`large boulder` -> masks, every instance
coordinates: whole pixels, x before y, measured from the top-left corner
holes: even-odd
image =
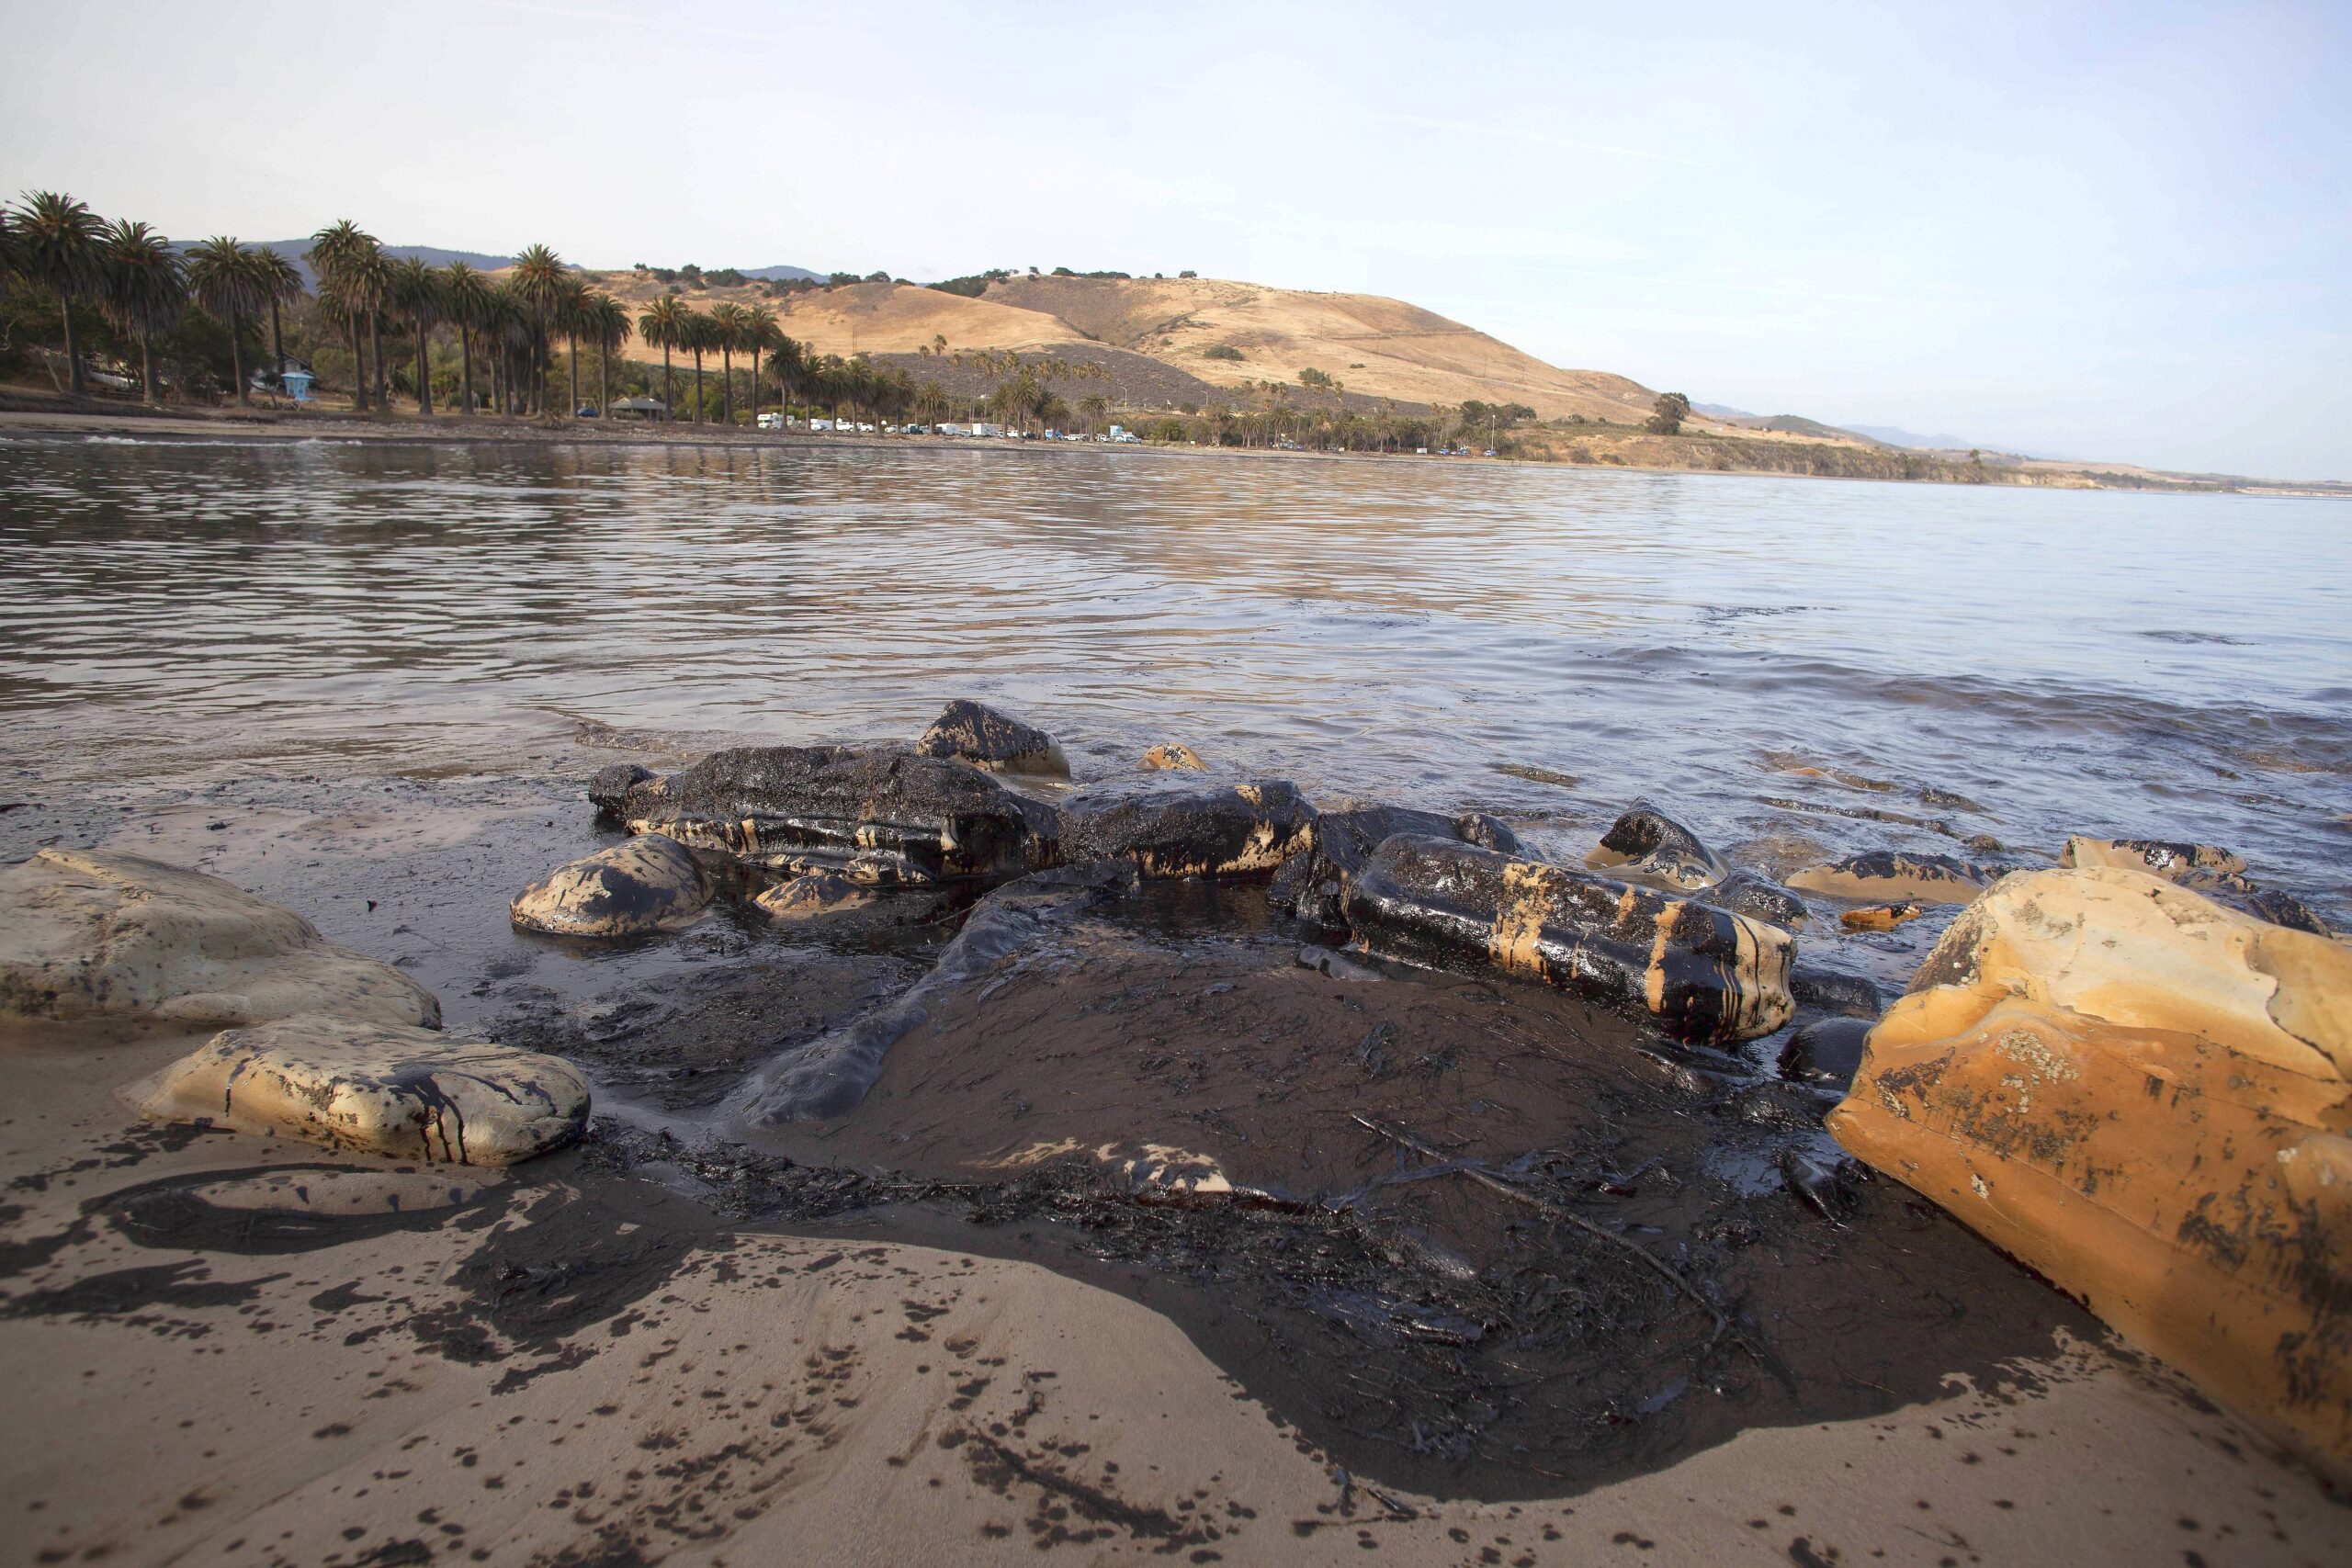
[[[867,885],[925,885],[950,880],[1006,878],[1056,863],[1059,857],[1057,817],[1054,807],[1010,791],[987,773],[955,761],[891,749],[773,747],[725,750],[665,778],[599,774],[599,809],[635,833],[660,833],[694,848],[725,852],[763,867],[794,874],[830,871]]]
[[[646,833],[561,867],[519,895],[509,905],[513,924],[526,930],[564,936],[613,937],[641,935],[682,926],[701,916],[713,893],[712,881],[692,852],[673,839]]]
[[[1727,1043],[1762,1036],[1787,1023],[1794,1008],[1787,987],[1795,942],[1783,931],[1696,901],[1435,837],[1399,835],[1385,841],[1351,880],[1346,913],[1358,947],[1385,956],[1430,966],[1489,968],[1545,982],[1643,1010],[1676,1035],[1699,1042]]]
[[[387,964],[328,943],[308,920],[219,879],[132,854],[48,848],[0,873],[0,1013],[65,1019],[104,1016],[145,1017],[195,1026],[254,1024],[299,1014],[326,1013],[384,1024],[437,1027],[441,1009],[432,994]]]
[[[2297,897],[2278,890],[2259,887],[2246,874],[2246,862],[2226,849],[2197,843],[2151,840],[2104,840],[2077,836],[2069,838],[2058,860],[2064,867],[2109,866],[2142,870],[2198,891],[2234,909],[2267,922],[2322,935],[2333,934],[2324,920]]]
[[[2011,874],[1956,919],[1904,996],[1872,1032],[1850,1093],[1829,1118],[1838,1141],[1867,1162],[1933,1199],[2130,1335],[2340,1475],[2352,1478],[2352,953],[2325,939],[2261,922],[2143,871],[2104,867]]]
[[[989,771],[1069,777],[1069,767],[1060,746],[1045,731],[981,704],[960,698],[952,702],[918,740],[914,750],[919,756],[956,759]]]
[[[1383,842],[1401,833],[1451,839],[1510,854],[1521,853],[1521,844],[1510,827],[1481,812],[1448,817],[1435,812],[1382,805],[1357,805],[1319,812],[1313,822],[1307,852],[1286,860],[1275,877],[1272,891],[1276,906],[1310,923],[1337,928],[1346,925],[1345,905],[1351,880]]]
[[[2000,871],[1944,855],[1880,851],[1852,856],[1834,863],[1803,869],[1788,878],[1791,887],[1850,900],[1880,902],[1966,903],[2001,874]]]
[[[204,1122],[257,1135],[285,1135],[345,1151],[431,1162],[500,1167],[570,1144],[584,1130],[590,1104],[589,1088],[576,1069],[557,1058],[481,1042],[460,1041],[420,1028],[305,1016],[222,1032],[131,1091],[141,1111],[155,1121]]]
[[[1071,863],[1119,859],[1132,863],[1142,877],[1238,876],[1272,872],[1309,846],[1317,814],[1291,783],[1275,780],[1212,784],[1174,776],[1146,775],[1091,786],[1065,803],[1061,810],[1063,854]]]

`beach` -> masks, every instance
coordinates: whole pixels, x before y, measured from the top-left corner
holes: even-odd
[[[933,992],[852,1112],[763,1126],[740,1115],[769,1068],[908,995],[974,922],[972,894],[915,887],[797,928],[726,891],[684,929],[604,943],[518,932],[507,902],[557,865],[623,840],[585,795],[616,765],[669,774],[729,744],[904,746],[953,694],[979,694],[1046,724],[1077,779],[1013,782],[1058,811],[1131,778],[1148,742],[1183,739],[1226,781],[1288,777],[1328,815],[1360,798],[1495,821],[1554,863],[1577,865],[1637,795],[1662,795],[1726,858],[1775,877],[1881,845],[2044,865],[2066,832],[2140,828],[2157,776],[2168,826],[2211,835],[2340,919],[2346,738],[2325,710],[2335,655],[2320,593],[2199,574],[2199,520],[2130,513],[2158,560],[2094,623],[2030,613],[2085,563],[2027,512],[1887,513],[1881,488],[1594,474],[1556,493],[1494,468],[1385,489],[1378,464],[1310,505],[1277,466],[1142,466],[1078,452],[1080,486],[913,457],[32,443],[9,446],[12,547],[39,565],[0,604],[15,649],[0,682],[19,745],[0,779],[0,861],[53,847],[123,852],[221,878],[435,993],[448,1031],[562,1056],[594,1085],[585,1140],[502,1171],[360,1158],[305,1143],[142,1121],[123,1092],[201,1041],[155,1024],[10,1023],[0,1371],[21,1422],[5,1447],[17,1561],[605,1563],[973,1559],[1464,1562],[2327,1562],[2344,1506],[2303,1463],[1898,1182],[1848,1174],[1820,1209],[1781,1176],[1818,1143],[1821,1098],[1777,1070],[1785,1032],[1717,1050],[1554,987],[1339,953],[1277,910],[1263,876],[1152,881],[1049,909],[999,959]],[[1797,933],[1810,1021],[1897,996],[1958,908],[1853,935],[1829,901]],[[2018,580],[1939,618],[1916,614],[1851,547],[1895,520],[1950,554],[2008,550]],[[1952,505],[2276,506],[2255,499],[2006,496]],[[1504,1172],[1610,1233],[1577,1232],[1461,1172]],[[1705,548],[1718,503],[1791,544]]]

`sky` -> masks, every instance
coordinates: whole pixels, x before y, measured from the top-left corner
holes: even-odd
[[[13,64],[0,78],[0,195],[56,188],[178,237],[287,238],[348,216],[387,241],[507,254],[537,241],[583,265],[800,265],[933,279],[1001,265],[1159,271],[1397,296],[1485,330],[1559,366],[1614,371],[1704,402],[1939,434],[2030,453],[2283,478],[2352,478],[2352,5],[1627,5],[1337,6],[1108,6],[585,0],[0,0]]]

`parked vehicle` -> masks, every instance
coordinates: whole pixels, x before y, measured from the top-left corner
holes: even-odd
[[[808,423],[808,427],[811,432],[831,432],[835,427],[835,422],[830,419],[812,418]]]

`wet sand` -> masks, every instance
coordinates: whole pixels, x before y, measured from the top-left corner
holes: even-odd
[[[578,1036],[605,1113],[589,1145],[508,1173],[369,1170],[300,1145],[136,1126],[113,1092],[190,1043],[22,1028],[0,1040],[17,1092],[0,1125],[0,1384],[21,1420],[0,1441],[15,1561],[606,1563],[1028,1558],[1451,1562],[2327,1562],[2348,1517],[2309,1476],[1939,1215],[1882,1183],[1857,1186],[1838,1223],[1756,1179],[1751,1158],[1803,1144],[1803,1102],[1548,992],[1408,974],[1350,982],[1308,970],[1253,893],[1166,892],[1088,916],[933,1010],[854,1116],[712,1149],[693,1135],[768,1048],[825,1028],[927,964],[954,919],[940,909],[788,943],[721,914],[676,939],[588,957],[506,930],[504,895],[590,841],[583,807],[558,783],[493,777],[51,795],[0,818],[8,859],[46,839],[113,843],[228,874],[435,987],[458,1025]],[[1730,1331],[1621,1246],[1558,1224],[1352,1121],[1360,1113],[1633,1238],[1729,1311]]]

